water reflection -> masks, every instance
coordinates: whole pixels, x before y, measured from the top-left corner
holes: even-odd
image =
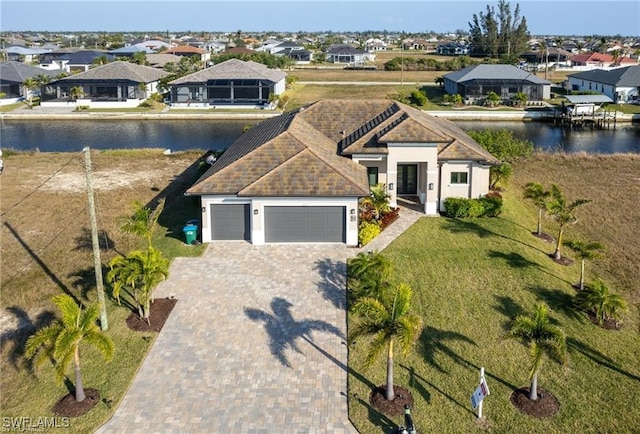
[[[203,150],[214,150],[225,149],[239,137],[246,125],[254,125],[256,121],[190,120],[106,120],[95,120],[67,121],[63,120],[35,121],[2,120],[0,132],[0,147],[21,150],[39,150],[43,152],[64,152],[79,151],[86,146],[98,149],[156,148],[178,150],[198,149]],[[526,138],[542,149],[553,151],[600,153],[633,152],[640,153],[640,125],[619,124],[615,130],[592,130],[588,128],[574,130],[557,127],[549,123],[531,122],[481,122],[459,121],[455,123],[465,130],[478,130],[486,128],[502,128],[512,130],[516,137]]]

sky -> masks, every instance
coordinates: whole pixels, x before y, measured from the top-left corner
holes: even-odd
[[[330,31],[337,32],[375,30],[402,31],[411,33],[433,31],[440,33],[454,32],[459,29],[467,31],[473,15],[485,10],[487,5],[495,6],[497,2],[482,0],[407,0],[349,0],[345,1],[303,0],[262,0],[250,1],[190,0],[109,0],[0,0],[0,31],[107,31],[234,32],[241,30],[245,33],[267,31],[295,32],[300,30],[309,32]],[[607,35],[640,36],[640,0],[565,0],[559,1],[521,0],[510,2],[513,11],[518,3],[532,35]]]

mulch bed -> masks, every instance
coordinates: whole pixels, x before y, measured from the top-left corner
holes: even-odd
[[[553,416],[559,411],[560,405],[557,399],[550,393],[544,389],[538,387],[538,399],[534,401],[529,399],[529,387],[525,387],[516,390],[512,393],[510,399],[513,405],[523,413],[536,418],[544,418]]]
[[[150,312],[150,326],[146,320],[140,318],[137,313],[131,313],[126,320],[127,325],[132,331],[149,332],[159,332],[162,328],[178,300],[174,298],[158,298],[151,303]]]
[[[370,397],[370,403],[374,408],[385,415],[396,416],[404,415],[404,408],[406,404],[413,406],[414,401],[411,393],[405,388],[394,385],[395,398],[391,401],[388,401],[385,396],[386,389],[386,385],[382,386],[379,386],[372,390]]]
[[[551,252],[548,256],[555,262],[561,265],[568,266],[572,264],[573,264],[574,261],[569,258],[565,257],[561,257],[560,259],[556,259],[554,254],[552,253]]]
[[[593,311],[589,311],[591,312],[586,312],[591,322],[596,325],[606,330],[620,330],[621,326],[615,319],[608,319],[604,320],[600,325],[598,319]]]
[[[545,241],[549,243],[553,243],[555,242],[555,238],[552,236],[548,234],[544,233],[539,234],[535,231],[531,233],[533,234],[532,235]]]
[[[86,413],[94,407],[100,401],[100,395],[98,390],[94,389],[85,389],[85,399],[79,403],[75,399],[75,394],[69,394],[60,399],[53,408],[54,413],[59,416],[66,417],[78,417]]]

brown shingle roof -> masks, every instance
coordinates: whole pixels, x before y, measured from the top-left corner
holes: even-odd
[[[171,49],[165,51],[164,53],[169,54],[202,54],[206,53],[206,51],[202,49],[195,47],[187,45],[181,45],[183,46],[178,46]]]
[[[175,85],[189,83],[201,83],[216,79],[257,79],[268,80],[274,82],[278,82],[286,77],[286,73],[282,71],[268,68],[264,65],[253,61],[244,61],[237,59],[229,59],[229,60],[175,80],[172,81],[168,84]]]
[[[238,139],[222,156],[186,193],[198,195],[205,194],[251,196],[367,196],[369,191],[365,167],[337,153],[344,148],[343,155],[372,152],[388,153],[387,143],[432,143],[438,145],[438,158],[445,160],[469,160],[498,163],[496,159],[451,122],[434,117],[406,105],[388,100],[324,100],[258,124]]]
[[[66,77],[57,82],[85,80],[124,80],[142,83],[148,83],[156,81],[170,74],[153,67],[139,65],[127,62],[120,61],[116,61],[93,69]]]

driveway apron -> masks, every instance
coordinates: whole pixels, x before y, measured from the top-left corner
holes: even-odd
[[[247,242],[211,243],[202,258],[177,258],[171,265],[169,279],[156,288],[155,297],[176,297],[178,301],[130,388],[111,420],[97,431],[103,433],[121,432],[286,433],[348,433],[356,432],[348,420],[347,405],[347,359],[345,302],[346,259],[351,250],[343,245],[279,245],[253,246]]]

